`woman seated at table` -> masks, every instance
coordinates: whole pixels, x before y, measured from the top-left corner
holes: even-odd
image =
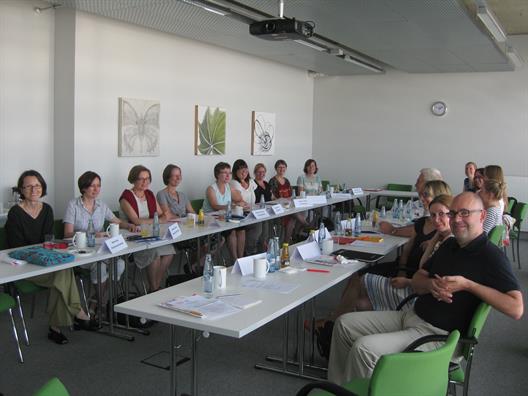
[[[273,199],[286,198],[291,198],[293,190],[289,181],[285,176],[287,165],[286,161],[280,159],[276,161],[275,166],[276,175],[270,179],[269,183],[272,193]],[[292,237],[294,231],[297,225],[302,226],[309,226],[302,213],[296,213],[296,214],[283,218],[283,224],[285,228],[285,237],[284,242],[289,243]]]
[[[501,204],[503,196],[504,187],[503,183],[493,179],[489,179],[484,182],[483,187],[480,191],[479,194],[486,210],[486,215],[483,226],[484,232],[489,233],[495,226],[503,224],[503,211],[501,208]]]
[[[305,163],[303,168],[304,174],[298,177],[297,182],[298,190],[300,195],[303,191],[308,195],[319,195],[322,191],[322,183],[318,174],[317,176],[318,169],[316,161],[313,159],[308,159]]]
[[[504,212],[505,208],[508,208],[508,197],[506,189],[506,184],[502,168],[498,165],[487,165],[484,169],[484,180],[495,180],[502,184],[504,187],[501,200],[499,201],[500,209]]]
[[[22,201],[10,209],[5,226],[7,237],[8,248],[14,248],[43,243],[47,235],[53,235],[53,226],[54,218],[52,209],[48,204],[41,202],[41,198],[45,196],[47,191],[47,185],[40,173],[34,170],[29,170],[22,173],[18,180],[17,187],[21,195]],[[86,330],[94,330],[96,326],[95,322],[89,320],[88,316],[81,307],[79,294],[73,272],[71,268],[29,278],[28,280],[39,286],[49,289],[48,307],[49,323],[48,338],[58,344],[65,344],[69,341],[61,331],[60,327],[68,327],[75,323],[76,327]]]
[[[473,178],[474,191],[478,193],[482,187],[485,180],[485,168],[477,168],[475,172],[474,179]]]
[[[427,213],[415,222],[412,235],[405,244],[398,262],[388,262],[375,265],[364,271],[360,271],[350,277],[348,284],[342,295],[338,307],[333,316],[333,320],[345,313],[360,310],[370,310],[367,291],[379,284],[396,286],[408,284],[410,279],[419,268],[420,261],[428,245],[428,241],[434,236],[437,230],[435,224],[428,211],[431,202],[438,196],[445,195],[450,197],[452,195],[449,187],[444,181],[437,180],[426,183],[420,195],[420,199]],[[395,309],[399,301],[392,299],[392,303],[397,303],[386,309]]]
[[[247,212],[253,209],[256,202],[255,189],[257,188],[257,184],[250,178],[247,163],[241,159],[237,159],[234,163],[232,168],[233,176],[232,180],[229,182],[231,189],[232,199],[234,204],[243,208],[244,211]],[[262,232],[262,222],[242,227],[245,231],[245,251],[246,255],[252,255],[256,253],[257,242]]]
[[[474,162],[468,162],[465,166],[465,173],[466,177],[463,182],[463,191],[468,191],[475,192],[474,179],[477,166]]]
[[[257,186],[255,190],[255,199],[257,203],[261,203],[262,199],[267,202],[272,200],[272,193],[270,184],[265,180],[267,169],[263,163],[257,163],[254,168],[254,180]],[[262,226],[262,231],[260,235],[259,240],[257,244],[260,251],[265,251],[267,248],[267,242],[269,238],[269,222],[261,222]]]
[[[131,189],[124,190],[119,199],[120,207],[121,211],[129,222],[142,227],[153,224],[154,215],[157,211],[160,223],[165,223],[167,220],[167,215],[160,207],[153,192],[149,188],[152,179],[150,170],[142,165],[136,165],[129,171],[128,180],[133,185]],[[160,289],[162,280],[168,269],[172,261],[175,251],[173,246],[169,244],[157,248],[140,251],[133,254],[134,260],[137,267],[142,269],[147,267],[147,275],[150,293]]]
[[[185,193],[177,191],[177,189],[182,180],[181,168],[173,164],[169,164],[165,168],[162,175],[164,183],[166,187],[162,190],[158,192],[156,196],[160,206],[168,221],[175,220],[186,217],[188,213],[195,213],[190,201]]]
[[[229,164],[224,162],[218,162],[214,168],[214,176],[216,181],[206,189],[206,194],[203,205],[203,209],[205,213],[222,210],[225,211],[229,205],[233,202],[229,183],[231,176],[231,168]],[[245,230],[236,229],[235,230],[227,231],[221,234],[227,239],[228,244],[228,248],[233,259],[237,259],[244,256],[245,238]]]
[[[87,171],[80,176],[78,180],[78,186],[81,196],[69,202],[63,219],[64,227],[64,238],[71,238],[77,231],[87,232],[89,222],[90,218],[93,222],[96,233],[96,237],[105,237],[106,233],[104,227],[105,220],[111,223],[119,224],[120,228],[124,228],[134,232],[136,231],[136,226],[122,221],[116,217],[107,205],[98,198],[101,190],[101,177],[96,173],[91,171]],[[107,263],[101,262],[101,280],[104,289],[108,277],[107,272]],[[97,263],[87,264],[91,271],[91,282],[97,285]],[[124,270],[125,263],[121,260],[117,261],[117,277],[120,278]]]

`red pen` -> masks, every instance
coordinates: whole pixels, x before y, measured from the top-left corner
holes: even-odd
[[[329,270],[317,269],[313,269],[309,268],[311,269],[307,269],[307,272],[325,273],[329,273],[330,272]]]

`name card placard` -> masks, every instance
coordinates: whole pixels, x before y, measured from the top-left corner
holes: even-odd
[[[332,198],[341,198],[348,199],[352,197],[353,196],[349,193],[333,193],[331,194]]]
[[[282,205],[278,204],[275,204],[271,206],[271,209],[275,215],[281,214],[285,212],[285,211]]]
[[[232,274],[240,273],[243,276],[249,275],[253,274],[253,264],[255,259],[266,258],[266,253],[258,254],[237,259],[232,269]]]
[[[122,235],[118,235],[118,236],[106,239],[101,247],[100,252],[109,252],[113,254],[118,252],[127,248],[128,246]]]
[[[299,198],[297,199],[293,199],[293,201],[295,208],[306,208],[314,206],[309,202],[307,198]]]
[[[317,242],[313,241],[314,242],[311,242],[300,245],[297,246],[295,251],[293,255],[293,258],[299,258],[302,260],[307,260],[321,255],[321,252],[319,246]]]
[[[352,194],[355,196],[359,195],[363,195],[364,193],[362,188],[358,187],[356,188],[352,188]]]
[[[327,199],[325,195],[316,195],[312,196],[307,196],[306,199],[309,203],[313,205],[318,204],[325,204],[327,203]]]
[[[251,212],[255,219],[265,219],[270,217],[270,216],[267,210],[265,208],[263,209],[258,209],[254,210]]]
[[[174,223],[169,226],[165,235],[164,239],[175,239],[181,235],[182,235],[182,232],[178,224],[179,223]]]

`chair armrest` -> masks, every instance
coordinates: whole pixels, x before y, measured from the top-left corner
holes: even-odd
[[[400,311],[405,305],[418,297],[418,294],[414,293],[413,293],[402,300],[398,305],[396,309],[396,311]]]
[[[304,386],[298,391],[297,396],[306,396],[314,389],[322,389],[331,393],[338,396],[358,396],[357,394],[350,391],[336,384],[329,382],[313,382],[315,383],[310,383]]]
[[[420,346],[432,342],[444,342],[448,339],[448,335],[429,335],[420,338],[416,340],[409,345],[405,348],[404,352],[412,352],[416,350]],[[458,343],[461,344],[476,345],[479,341],[473,337],[469,338],[465,337],[459,339]]]

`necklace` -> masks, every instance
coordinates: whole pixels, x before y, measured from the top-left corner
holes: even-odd
[[[132,189],[132,191],[137,198],[141,200],[144,200],[145,198],[145,193],[144,191],[140,191],[142,192],[140,193],[134,189]]]

